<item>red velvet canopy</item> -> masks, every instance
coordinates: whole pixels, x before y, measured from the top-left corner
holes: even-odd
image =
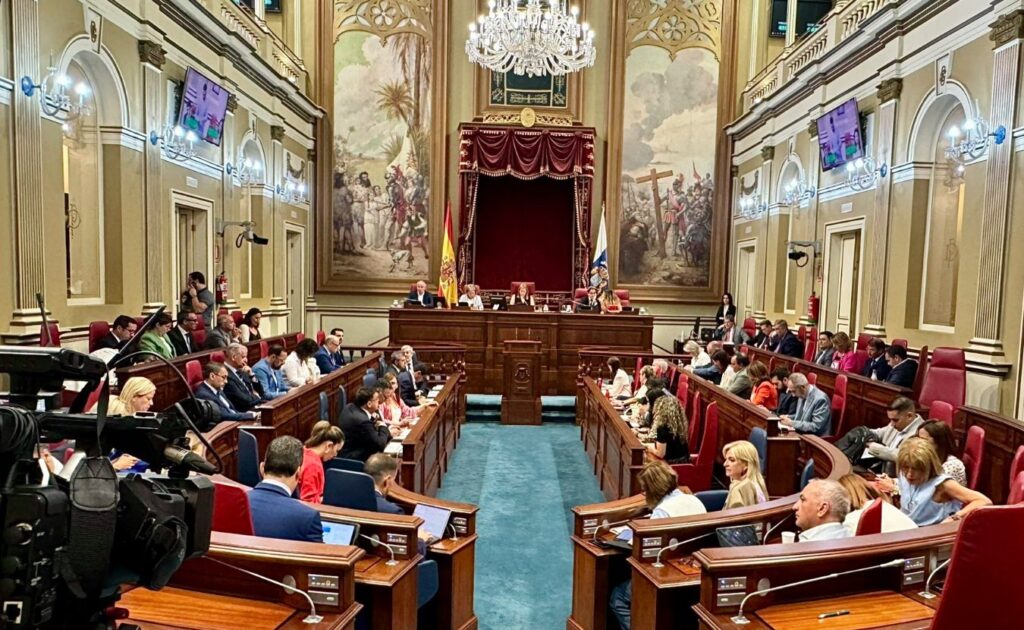
[[[460,128],[460,226],[458,269],[460,283],[476,282],[474,254],[479,241],[486,247],[489,256],[504,255],[509,259],[500,263],[514,279],[535,281],[541,290],[565,290],[584,285],[589,272],[590,250],[590,224],[594,167],[594,128],[529,128],[463,124]],[[510,176],[519,180],[533,180],[541,177],[572,182],[571,207],[557,208],[561,196],[555,195],[539,200],[525,192],[518,196],[514,194],[490,195],[485,213],[506,213],[500,221],[483,221],[489,233],[478,235],[481,222],[477,214],[481,175],[492,177]],[[534,246],[526,258],[531,258],[533,251],[550,247],[538,239],[538,234],[560,234],[567,220],[562,211],[572,213],[572,270],[559,268],[561,264],[545,265],[535,260],[531,271],[523,271],[523,250],[507,246],[521,243]],[[501,288],[502,279],[488,274],[488,279],[497,285],[489,288]],[[538,203],[547,204],[541,212],[531,207]],[[541,274],[541,277],[518,277],[523,273]],[[569,248],[568,242],[557,247]],[[534,212],[524,212],[526,205]]]

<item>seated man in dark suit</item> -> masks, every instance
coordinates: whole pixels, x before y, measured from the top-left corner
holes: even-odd
[[[126,315],[120,315],[114,321],[109,334],[100,339],[96,345],[96,349],[107,348],[117,350],[121,350],[134,335],[138,328],[138,324],[135,319]]]
[[[175,351],[175,356],[183,356],[200,350],[192,332],[197,328],[199,317],[200,316],[190,311],[181,310],[178,314],[177,321],[177,325],[167,333],[167,337]]]
[[[772,336],[772,323],[767,319],[761,321],[758,325],[758,332],[751,343],[754,347],[764,349],[770,349],[774,344],[774,340]]]
[[[436,297],[427,291],[426,283],[421,280],[416,283],[416,287],[414,290],[410,291],[407,297],[407,302],[412,303],[418,303],[425,307],[432,308],[436,307]]]
[[[291,497],[297,487],[303,460],[303,444],[293,436],[281,436],[273,440],[268,447],[265,460],[260,466],[264,479],[248,493],[255,536],[300,541],[323,542],[322,524],[319,511]]]
[[[319,369],[322,377],[342,367],[344,363],[338,361],[339,356],[337,351],[340,347],[340,340],[333,335],[329,335],[324,338],[324,343],[314,355],[314,359]]]
[[[862,375],[873,380],[885,381],[890,373],[891,369],[886,359],[886,345],[884,341],[874,336],[868,343],[867,351],[868,359],[862,371]]]
[[[246,412],[258,405],[263,401],[261,386],[248,365],[248,350],[243,344],[233,343],[225,351],[225,363],[228,370],[228,379],[222,392],[237,411]]]
[[[233,318],[229,314],[225,313],[217,316],[217,326],[208,333],[204,346],[205,349],[211,349],[226,348],[238,338]]]
[[[361,387],[356,393],[352,401],[343,408],[334,424],[341,428],[346,437],[345,443],[338,456],[365,462],[370,456],[383,451],[392,437],[392,432],[378,413],[379,397],[378,392],[366,387]],[[401,430],[396,427],[394,431],[396,435]]]
[[[898,386],[908,388],[912,388],[915,380],[918,368],[918,362],[908,358],[906,348],[894,345],[889,347],[886,351],[886,360],[891,369],[885,380],[885,382]]]
[[[789,330],[787,321],[783,319],[777,319],[773,326],[773,331],[777,341],[771,349],[775,352],[799,359],[803,359],[804,349],[803,343]]]
[[[579,313],[599,313],[601,309],[597,287],[591,286],[588,290],[587,297],[576,304],[575,311]]]
[[[223,390],[229,378],[229,372],[225,365],[217,362],[210,362],[203,366],[204,381],[196,389],[194,393],[196,398],[209,401],[215,404],[219,410],[221,419],[235,421],[254,420],[260,416],[254,412],[240,412],[235,408],[224,394]]]
[[[409,345],[404,345],[401,349],[406,357],[406,370],[412,375],[416,388],[420,393],[425,394],[429,391],[429,385],[426,383],[425,376],[429,371],[428,366],[420,361],[413,347]]]
[[[771,379],[778,392],[778,407],[774,410],[776,414],[780,416],[784,415],[791,416],[795,414],[800,399],[789,392],[789,379],[791,372],[786,366],[779,366],[772,371],[771,375]]]
[[[336,327],[330,330],[329,334],[337,338],[338,339],[339,349],[335,354],[335,362],[340,366],[344,366],[347,362],[344,357],[344,353],[340,350],[340,346],[344,344],[344,329]]]
[[[364,472],[374,480],[377,509],[377,512],[400,515],[406,514],[400,507],[387,499],[387,492],[393,483],[398,470],[398,463],[395,458],[380,452],[371,456],[366,462]],[[421,528],[417,531],[419,536],[418,545],[419,553],[426,558],[426,544],[430,535]]]

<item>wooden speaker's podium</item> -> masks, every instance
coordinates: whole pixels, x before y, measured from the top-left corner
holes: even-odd
[[[502,409],[501,424],[541,425],[541,342],[533,340],[505,340],[503,346],[503,359],[504,363]]]

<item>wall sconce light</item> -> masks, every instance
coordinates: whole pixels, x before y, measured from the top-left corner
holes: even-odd
[[[817,192],[815,187],[808,185],[807,181],[794,179],[784,186],[784,203],[789,206],[796,206],[815,197]]]
[[[285,180],[283,184],[279,184],[276,188],[276,192],[280,199],[286,203],[305,203],[307,200],[306,196],[307,188],[304,182],[297,183],[291,180]]]
[[[946,157],[957,167],[955,171],[962,176],[964,167],[969,161],[979,159],[987,153],[991,145],[989,139],[994,139],[997,146],[1006,141],[1007,133],[1005,126],[1001,125],[990,131],[989,123],[979,116],[967,120],[963,125],[963,129],[955,125],[949,129],[948,134],[950,141],[950,145],[945,151]]]
[[[91,113],[89,102],[91,91],[90,86],[83,82],[73,85],[70,77],[65,74],[59,74],[56,67],[51,65],[48,73],[38,85],[27,75],[22,77],[20,83],[21,90],[27,97],[31,97],[39,90],[41,98],[40,107],[45,114],[62,122],[71,121]]]
[[[853,162],[848,162],[846,167],[847,173],[847,185],[852,189],[856,191],[861,191],[870,189],[879,178],[885,178],[888,174],[888,166],[885,164],[878,166],[873,158],[868,158],[858,159]]]
[[[739,204],[740,216],[749,219],[754,219],[758,218],[768,210],[768,204],[755,195],[740,197]]]
[[[234,166],[231,162],[225,163],[225,172],[230,176],[236,177],[242,185],[247,185],[259,180],[262,170],[262,164],[257,160],[253,160],[249,158],[245,158],[239,167]]]
[[[155,146],[162,143],[162,151],[173,160],[186,161],[195,156],[195,143],[199,137],[191,130],[186,131],[180,124],[165,129],[163,135],[158,135],[156,131],[151,131],[149,139],[151,144]]]

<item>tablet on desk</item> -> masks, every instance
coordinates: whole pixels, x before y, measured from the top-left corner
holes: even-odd
[[[424,522],[423,527],[430,537],[428,543],[432,543],[444,538],[448,523],[452,513],[451,510],[434,506],[423,504],[418,504],[414,510],[413,515],[422,518]]]
[[[328,544],[339,545],[352,545],[357,538],[359,530],[358,524],[341,522],[324,521],[322,524],[323,534],[323,542]]]

